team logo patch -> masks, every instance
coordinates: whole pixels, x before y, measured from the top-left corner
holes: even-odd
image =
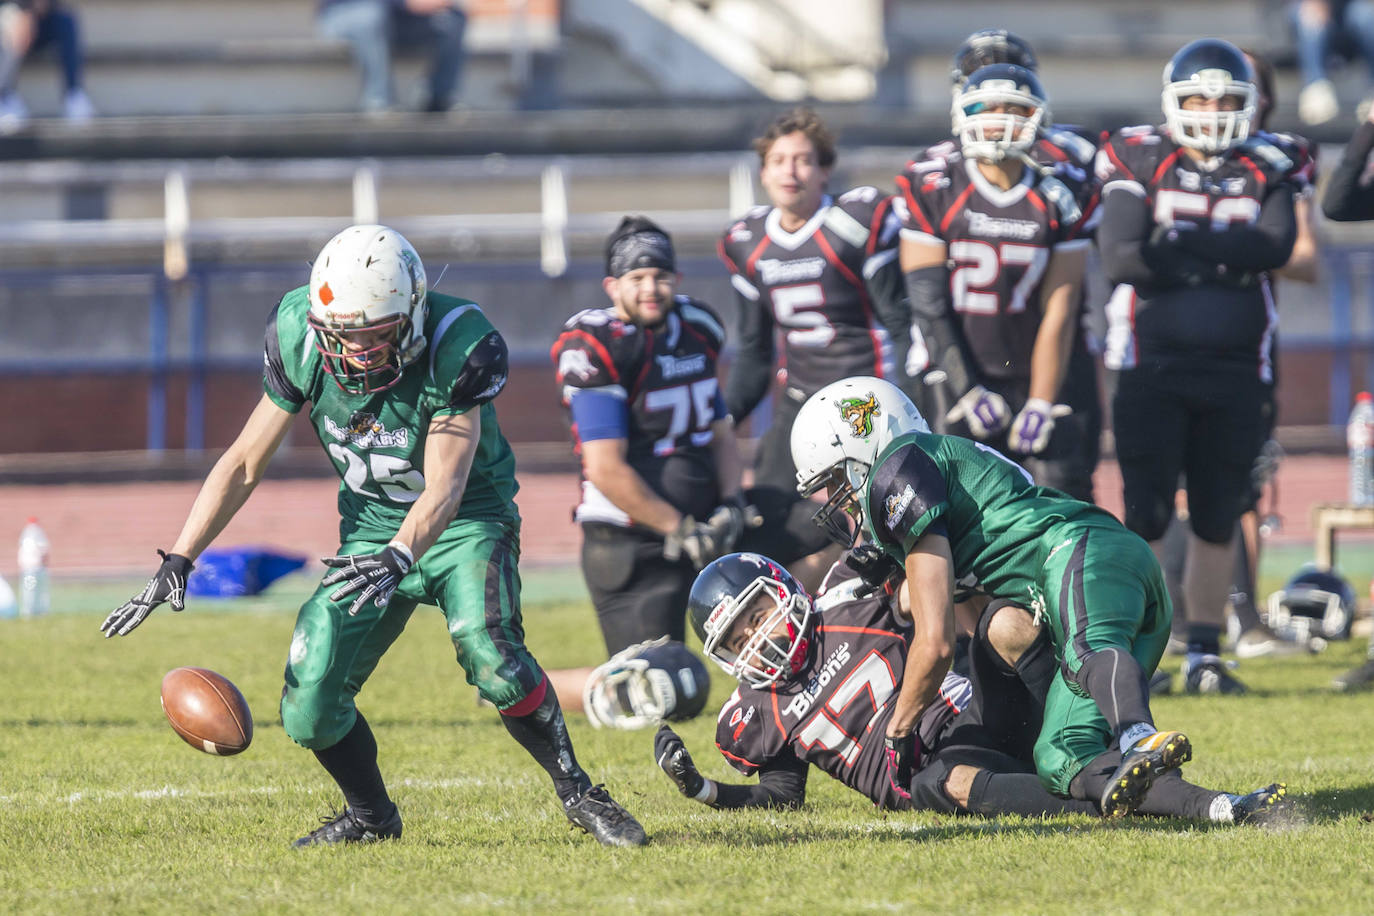
[[[349,417],[345,424],[340,424],[330,417],[325,417],[324,423],[326,431],[336,439],[362,448],[383,447],[408,447],[408,430],[402,428],[389,432],[375,414],[363,411],[354,411]]]
[[[886,524],[889,530],[895,532],[900,520],[915,498],[914,488],[908,484],[901,493],[889,495],[885,500]]]
[[[871,391],[866,398],[844,398],[839,400],[838,407],[841,417],[849,424],[852,435],[857,438],[866,438],[873,433],[873,417],[881,414],[881,408],[877,405],[875,396]]]

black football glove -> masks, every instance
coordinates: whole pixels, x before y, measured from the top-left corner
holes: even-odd
[[[338,601],[360,592],[349,608],[349,615],[356,615],[370,599],[379,608],[385,608],[399,584],[414,563],[410,553],[397,545],[389,545],[380,552],[370,555],[345,555],[322,558],[322,563],[335,569],[320,581],[322,585],[345,583],[329,595],[330,601]]]
[[[850,549],[843,557],[843,562],[857,573],[864,585],[854,591],[855,597],[863,598],[880,590],[890,595],[904,574],[902,566],[874,543],[864,543]]]
[[[173,611],[179,612],[184,609],[185,589],[187,579],[194,566],[189,558],[176,554],[169,554],[159,549],[158,554],[164,559],[159,569],[141,592],[115,610],[105,619],[100,628],[107,638],[116,635],[127,635],[134,629],[159,605],[165,602],[169,604]]]
[[[885,752],[888,766],[887,773],[892,788],[899,797],[910,800],[910,785],[913,777],[919,766],[920,754],[920,746],[916,735],[912,733],[900,738],[889,736],[885,737]]]
[[[695,799],[701,793],[704,786],[704,779],[700,774],[682,740],[667,724],[660,726],[654,737],[654,751],[657,764],[668,776],[684,796]]]

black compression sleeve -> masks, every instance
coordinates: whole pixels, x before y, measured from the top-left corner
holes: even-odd
[[[784,808],[799,808],[804,804],[808,765],[790,753],[764,764],[759,771],[759,782],[755,785],[716,783],[716,796],[713,807],[727,809],[751,807]]]
[[[1321,204],[1324,214],[1332,220],[1351,221],[1374,219],[1374,182],[1362,183],[1360,179],[1367,167],[1370,153],[1374,148],[1374,125],[1366,121],[1359,126],[1346,147],[1339,164],[1329,177]]]
[[[1191,253],[1232,270],[1252,273],[1281,268],[1289,259],[1297,233],[1293,194],[1289,186],[1281,184],[1273,189],[1261,206],[1258,218],[1253,225],[1232,224],[1220,231],[1213,231],[1207,226],[1177,232],[1177,245],[1182,251]]]
[[[925,339],[933,367],[943,371],[947,377],[946,386],[951,397],[956,399],[979,383],[979,375],[961,329],[953,312],[949,288],[950,277],[948,265],[934,265],[905,273],[905,283],[913,320]]]
[[[726,410],[736,422],[743,422],[767,393],[774,362],[774,323],[768,307],[764,302],[751,300],[737,293],[739,344],[725,386]]]

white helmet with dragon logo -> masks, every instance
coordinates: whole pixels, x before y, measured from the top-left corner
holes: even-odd
[[[897,437],[912,432],[931,432],[928,424],[905,394],[893,384],[875,377],[852,377],[828,385],[811,396],[800,409],[791,431],[791,455],[796,466],[799,493],[808,497],[828,487],[830,496],[813,518],[832,538],[845,545],[852,544],[857,532],[851,529],[844,516],[855,494],[862,492],[878,455]]]

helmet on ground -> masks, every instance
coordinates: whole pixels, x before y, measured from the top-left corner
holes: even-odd
[[[633,645],[619,652],[592,672],[584,685],[583,706],[593,726],[626,729],[644,728],[666,720],[675,721],[693,718],[704,709],[709,694],[710,678],[705,664],[682,643],[665,637]]]
[[[311,269],[308,322],[325,367],[341,389],[347,392],[364,394],[384,390],[398,383],[404,368],[420,356],[425,347],[424,327],[427,310],[427,286],[424,268],[412,245],[394,229],[378,225],[355,225],[339,233],[322,248]]]
[[[1284,586],[1269,596],[1267,622],[1270,627],[1281,632],[1288,631],[1302,638],[1318,637],[1329,640],[1349,638],[1356,610],[1355,593],[1350,584],[1335,570],[1321,570],[1313,564],[1305,564]]]
[[[1034,146],[1041,126],[1049,122],[1049,106],[1045,92],[1034,72],[1012,64],[991,64],[974,71],[955,93],[952,116],[953,131],[965,156],[998,162],[1012,154],[1026,152]]]
[[[828,487],[829,497],[812,518],[836,541],[849,547],[857,536],[857,526],[851,528],[845,516],[845,509],[860,511],[852,498],[863,490],[877,456],[897,437],[912,432],[931,432],[928,424],[905,394],[892,383],[873,377],[854,377],[829,384],[812,395],[801,407],[791,430],[790,449],[797,472],[799,494],[808,497]]]
[[[704,653],[734,678],[756,687],[765,687],[798,673],[805,663],[808,647],[807,635],[813,604],[803,587],[780,565],[762,555],[751,553],[732,553],[714,560],[699,573],[689,593],[689,616],[695,631],[702,640]],[[737,645],[729,638],[737,624],[747,629],[747,639]]]
[[[1252,67],[1241,50],[1223,39],[1197,39],[1184,46],[1170,59],[1163,72],[1162,106],[1168,131],[1175,143],[1211,154],[1219,153],[1238,145],[1247,138],[1259,103],[1259,95]],[[1231,110],[1197,110],[1185,108],[1184,101],[1191,97],[1218,100],[1234,96],[1236,106]]]

